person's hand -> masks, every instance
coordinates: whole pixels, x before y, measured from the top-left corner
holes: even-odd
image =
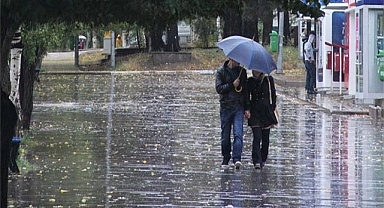
[[[249,110],[246,110],[244,114],[245,116],[245,118],[249,119],[251,116],[251,114]]]
[[[233,83],[234,87],[237,88],[238,87],[240,83],[240,79],[238,77]]]

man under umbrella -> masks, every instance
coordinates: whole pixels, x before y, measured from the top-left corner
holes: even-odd
[[[223,159],[222,166],[227,166],[231,157],[231,143],[230,138],[231,128],[233,125],[233,133],[234,137],[232,155],[233,162],[238,170],[241,166],[241,157],[243,145],[243,116],[250,117],[250,102],[247,98],[248,92],[248,88],[246,84],[247,75],[245,69],[240,67],[239,64],[241,64],[249,69],[259,71],[268,74],[277,68],[275,63],[272,57],[269,53],[263,46],[251,39],[240,36],[230,36],[220,41],[217,45],[229,59],[217,70],[216,77],[216,90],[220,95],[220,103],[221,135],[221,144]]]
[[[228,59],[222,66],[217,69],[216,78],[216,90],[220,98],[220,110],[221,132],[221,147],[223,159],[222,165],[223,169],[228,167],[231,157],[237,170],[242,166],[241,159],[243,148],[243,124],[245,111],[249,111],[249,102],[246,98],[248,91],[246,82],[247,78],[247,73],[244,68],[240,67],[239,63],[232,59]],[[232,146],[230,136],[232,127],[233,127],[233,144]]]

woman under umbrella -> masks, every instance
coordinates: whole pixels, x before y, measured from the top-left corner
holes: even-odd
[[[252,75],[254,76],[248,78],[247,83],[249,92],[248,95],[248,100],[250,100],[250,115],[245,115],[248,119],[248,124],[252,129],[253,134],[252,151],[252,159],[255,169],[262,169],[267,159],[269,146],[269,142],[270,128],[277,124],[277,119],[274,113],[276,106],[276,92],[273,77],[258,71],[252,70]],[[259,147],[261,142],[261,148]]]

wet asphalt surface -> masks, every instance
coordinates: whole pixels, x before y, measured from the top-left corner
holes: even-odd
[[[296,90],[278,86],[278,102],[281,123],[271,131],[270,153],[265,168],[261,171],[254,170],[251,161],[252,132],[245,122],[243,162],[242,170],[221,169],[220,129],[218,97],[214,88],[214,74],[208,71],[198,72],[144,72],[116,73],[100,75],[40,75],[41,82],[35,88],[35,102],[31,130],[31,141],[26,144],[24,154],[33,167],[31,171],[21,170],[23,174],[10,176],[9,207],[384,207],[384,176],[383,123],[374,122],[367,115],[348,115],[330,114],[310,102],[301,100],[289,93]]]

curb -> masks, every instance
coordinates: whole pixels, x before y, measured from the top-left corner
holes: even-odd
[[[301,81],[289,81],[283,80],[278,77],[274,76],[275,84],[283,86],[294,87],[300,87],[305,86],[305,82]]]
[[[369,115],[369,109],[363,110],[334,110],[327,108],[323,106],[309,101],[305,99],[298,97],[294,97],[309,104],[317,107],[323,111],[324,112],[329,114],[346,115]],[[301,87],[305,86],[305,82],[303,81],[289,81],[283,80],[279,77],[275,75],[274,77],[275,83],[276,84],[285,87]],[[286,92],[282,92],[285,94],[286,94]]]

